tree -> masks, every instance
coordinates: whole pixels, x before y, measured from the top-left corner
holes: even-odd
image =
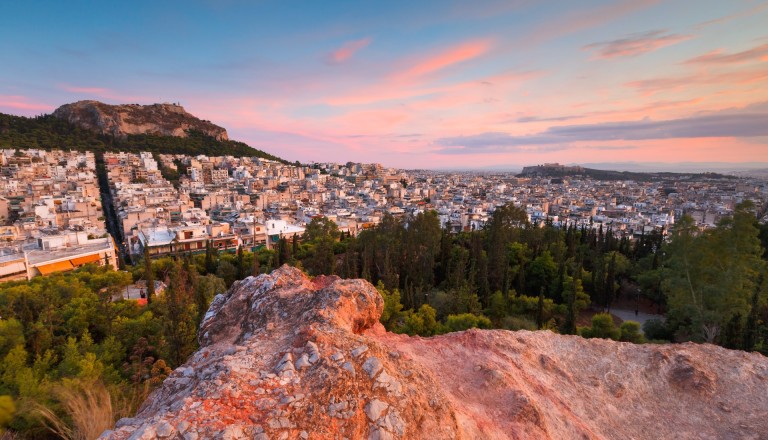
[[[561,330],[563,334],[576,334],[577,330],[576,325],[577,318],[580,311],[587,307],[589,301],[589,297],[584,291],[582,286],[581,279],[566,276],[563,283],[563,293],[566,304],[566,317]]]
[[[336,265],[334,250],[334,244],[337,240],[339,236],[339,232],[338,228],[334,222],[324,217],[313,218],[307,226],[303,239],[304,242],[310,245],[309,255],[304,262],[304,266],[311,275],[318,275],[323,274],[330,275],[335,273]]]
[[[488,249],[488,278],[490,291],[500,290],[505,293],[509,286],[505,283],[508,279],[508,261],[507,246],[519,238],[521,228],[529,226],[527,214],[523,209],[510,203],[501,207],[497,207],[486,226],[486,237]]]
[[[737,205],[732,217],[725,218],[713,229],[699,234],[692,219],[686,216],[679,220],[672,232],[671,242],[664,248],[668,256],[661,290],[667,295],[671,314],[679,316],[679,338],[713,342],[717,340],[724,326],[733,319],[734,315],[748,316],[751,308],[752,297],[757,285],[760,274],[765,273],[766,263],[761,258],[762,250],[758,236],[759,232],[750,201]]]
[[[386,290],[383,283],[380,280],[376,287],[384,300],[384,307],[379,321],[384,325],[387,330],[393,330],[402,316],[402,312],[403,306],[400,301],[400,293],[398,289],[391,291]]]
[[[152,262],[149,251],[149,246],[147,241],[144,247],[144,254],[143,261],[144,259],[145,277],[147,285],[146,295],[147,303],[151,305],[155,293],[154,272],[152,266]]]
[[[195,328],[199,328],[200,324],[212,301],[216,294],[223,293],[226,291],[226,286],[224,281],[220,277],[209,274],[204,276],[199,277],[194,288],[194,298],[196,310]]]
[[[417,214],[408,220],[402,232],[401,260],[402,264],[400,271],[401,286],[406,294],[406,307],[416,308],[422,304],[426,293],[434,286],[435,278],[435,264],[441,237],[439,218],[435,210]]]
[[[581,328],[579,332],[584,338],[602,338],[606,339],[619,340],[621,336],[621,329],[616,328],[612,317],[609,313],[598,313],[592,317],[592,326],[590,327]]]
[[[158,309],[164,316],[164,334],[168,343],[168,358],[173,366],[181,365],[196,348],[196,330],[195,323],[197,315],[196,310],[196,305],[192,299],[193,287],[190,282],[190,274],[180,261],[177,261],[171,275],[169,286]]]
[[[620,326],[620,341],[629,342],[640,344],[645,342],[644,336],[640,328],[640,323],[633,321],[624,321]]]

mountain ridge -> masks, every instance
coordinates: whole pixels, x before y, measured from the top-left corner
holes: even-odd
[[[53,112],[53,116],[62,119],[86,129],[106,135],[111,135],[115,137],[124,137],[130,134],[136,135],[149,134],[182,137],[187,137],[189,131],[197,131],[221,141],[229,140],[227,131],[223,128],[208,121],[202,120],[187,112],[181,105],[168,103],[146,105],[132,104],[112,105],[93,100],[84,100],[62,105]]]
[[[99,153],[108,151],[115,152],[121,151],[132,152],[148,151],[153,153],[219,156],[229,155],[237,157],[257,157],[287,163],[284,159],[241,142],[229,139],[226,129],[188,113],[181,106],[174,104],[156,104],[145,106],[134,104],[114,106],[94,101],[81,101],[63,105],[50,114],[28,117],[0,113],[0,148],[43,149],[69,149]],[[150,121],[151,117],[159,120]]]

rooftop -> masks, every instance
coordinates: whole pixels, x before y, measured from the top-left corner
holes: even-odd
[[[27,257],[30,266],[33,266],[51,261],[63,259],[69,259],[80,255],[98,252],[110,249],[113,245],[111,238],[92,240],[87,244],[64,247],[51,250],[36,249],[28,251]]]

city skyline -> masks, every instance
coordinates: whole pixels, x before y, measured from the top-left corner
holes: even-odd
[[[102,4],[43,2],[10,4],[0,20],[0,42],[6,61],[0,75],[0,112],[31,116],[52,111],[61,104],[88,99],[112,103],[180,102],[190,113],[227,128],[231,137],[290,160],[378,162],[401,168],[480,168],[552,162],[570,163],[633,162],[764,162],[768,131],[768,33],[762,27],[768,17],[768,2],[663,2],[647,1],[581,2],[574,7],[523,1],[484,2],[479,5],[462,2],[391,2],[383,4],[224,2]]]

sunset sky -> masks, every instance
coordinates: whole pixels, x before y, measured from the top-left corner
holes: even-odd
[[[629,1],[324,1],[28,1],[4,2],[0,18],[0,112],[21,115],[47,114],[63,103],[92,99],[113,103],[179,102],[194,115],[225,127],[231,137],[292,161],[380,162],[387,166],[410,168],[482,168],[543,163],[658,162],[768,162],[768,2],[731,0]]]

